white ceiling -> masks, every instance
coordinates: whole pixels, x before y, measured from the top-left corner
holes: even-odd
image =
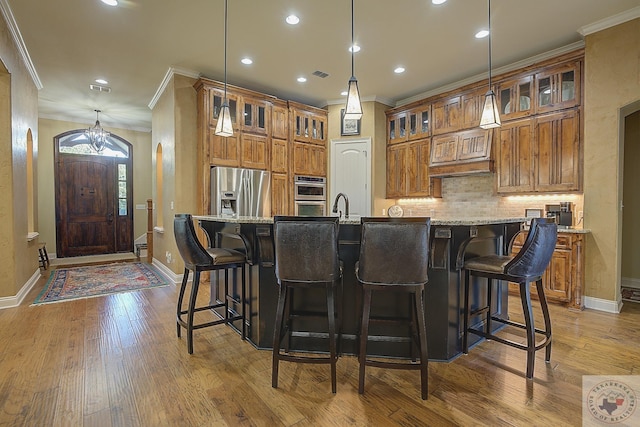
[[[120,6],[112,8],[97,0],[0,0],[6,14],[12,13],[36,72],[43,86],[39,93],[39,113],[41,117],[75,121],[90,124],[95,121],[94,109],[102,109],[100,118],[103,126],[142,130],[151,129],[151,111],[149,106],[170,67],[218,80],[224,79],[223,0],[120,0]],[[363,49],[355,55],[355,72],[363,99],[380,99],[391,104],[473,77],[486,77],[488,57],[487,39],[474,39],[474,33],[487,26],[487,0],[449,0],[438,7],[427,0],[355,0],[355,40]],[[320,107],[342,101],[341,95],[351,74],[350,39],[351,4],[349,0],[229,0],[228,19],[228,83]],[[492,34],[493,68],[498,68],[580,42],[583,38],[578,30],[602,27],[640,16],[640,0],[492,0]],[[99,77],[108,79],[111,93],[98,93],[88,88]],[[297,27],[284,24],[284,18],[291,13],[297,14],[301,20]],[[240,63],[242,56],[252,56],[253,65],[247,66]],[[393,69],[401,64],[407,70],[403,75],[394,74]],[[324,79],[311,75],[317,69],[330,75]],[[308,80],[303,85],[295,80],[304,75]]]

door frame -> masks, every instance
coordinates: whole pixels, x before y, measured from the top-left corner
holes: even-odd
[[[335,182],[336,178],[336,159],[337,147],[342,144],[360,143],[365,144],[365,148],[367,155],[367,160],[366,165],[367,169],[366,174],[366,184],[367,188],[366,197],[366,204],[368,207],[368,216],[370,216],[373,211],[372,164],[373,160],[372,151],[372,141],[371,137],[357,137],[359,138],[337,139],[330,139],[330,152],[329,156],[330,166],[330,173],[328,181],[329,191],[329,197],[327,203],[329,207],[337,195]]]

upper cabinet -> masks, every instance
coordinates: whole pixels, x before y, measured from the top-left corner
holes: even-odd
[[[293,140],[303,142],[321,145],[326,145],[327,133],[327,111],[320,109],[296,103],[289,101],[290,116],[292,120],[291,128],[293,132]]]
[[[277,101],[273,102],[272,109],[272,137],[274,138],[286,140],[288,137],[288,107],[285,101]]]
[[[461,96],[453,96],[435,101],[432,105],[433,123],[433,134],[436,135],[442,134],[459,130],[461,128],[462,112],[462,100]]]
[[[399,144],[395,144],[387,146],[387,183],[386,194],[387,198],[402,197],[441,197],[441,180],[432,178],[431,179],[428,165],[430,152],[430,138],[409,143]]]
[[[506,121],[524,117],[531,115],[532,111],[535,106],[533,100],[533,76],[529,75],[521,78],[507,80],[500,83],[496,92],[498,99],[499,109],[502,121]]]
[[[214,88],[209,88],[208,118],[209,124],[214,127],[216,126],[217,122],[225,97],[225,93],[224,89]],[[238,130],[238,115],[239,97],[235,94],[227,92],[226,96],[229,106],[231,118],[234,130]]]
[[[408,111],[408,140],[418,140],[430,136],[430,131],[431,127],[430,123],[431,111],[431,104],[421,105],[422,106],[415,107]]]
[[[394,144],[408,141],[407,126],[407,111],[402,111],[387,115],[387,140],[388,144]]]
[[[486,172],[491,172],[493,168],[493,163],[491,159],[491,148],[492,130],[477,128],[469,130],[434,136],[432,142],[429,166],[431,176],[450,176]]]
[[[246,96],[241,97],[242,124],[242,131],[260,134],[267,135],[271,118],[271,112],[270,103],[266,101]]]
[[[535,88],[537,99],[536,112],[541,113],[559,110],[576,106],[580,104],[581,84],[580,86],[581,74],[580,62],[576,61],[565,65],[550,68],[540,72],[535,75]]]
[[[466,93],[462,95],[462,113],[461,128],[473,128],[479,126],[480,121],[488,88],[483,87]]]

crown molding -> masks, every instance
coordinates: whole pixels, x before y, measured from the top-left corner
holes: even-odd
[[[379,96],[373,95],[375,96],[361,97],[361,102],[378,102],[391,107],[395,106],[395,102],[391,99]],[[325,106],[333,105],[346,104],[346,99],[344,98],[342,99],[332,100],[328,100],[325,102]]]
[[[585,26],[578,29],[578,33],[584,37],[591,34],[598,32],[623,23],[640,17],[640,6],[628,10]]]
[[[60,114],[46,114],[40,113],[38,118],[59,121],[68,122],[78,124],[82,124],[87,122],[86,117],[82,117],[70,115]],[[108,127],[110,132],[115,134],[119,133],[116,131],[112,131],[112,129],[119,130],[134,131],[146,133],[150,133],[152,130],[148,127],[142,127],[130,126],[126,127],[118,126],[113,126],[109,125]],[[93,126],[96,122],[88,122],[87,127]]]
[[[0,0],[0,10],[4,18],[8,28],[11,34],[19,54],[19,55],[23,62],[38,91],[42,89],[43,85],[31,60],[30,56],[27,49],[10,7],[6,0]]]
[[[180,75],[196,79],[201,77],[201,73],[187,69],[183,68],[175,67],[170,67],[167,71],[162,81],[154,95],[148,105],[149,109],[153,109],[169,83],[174,75]]]

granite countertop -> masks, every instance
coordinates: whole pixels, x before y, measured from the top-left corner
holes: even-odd
[[[523,223],[528,219],[523,217],[516,217],[512,218],[471,218],[445,219],[432,218],[431,225],[439,226],[472,225],[483,225],[505,223],[511,223],[518,222]],[[232,217],[218,216],[194,215],[193,218],[197,220],[203,220],[233,223],[270,224],[273,223],[273,217]],[[352,225],[356,225],[360,224],[360,216],[351,216],[348,218],[340,218],[340,224]]]

